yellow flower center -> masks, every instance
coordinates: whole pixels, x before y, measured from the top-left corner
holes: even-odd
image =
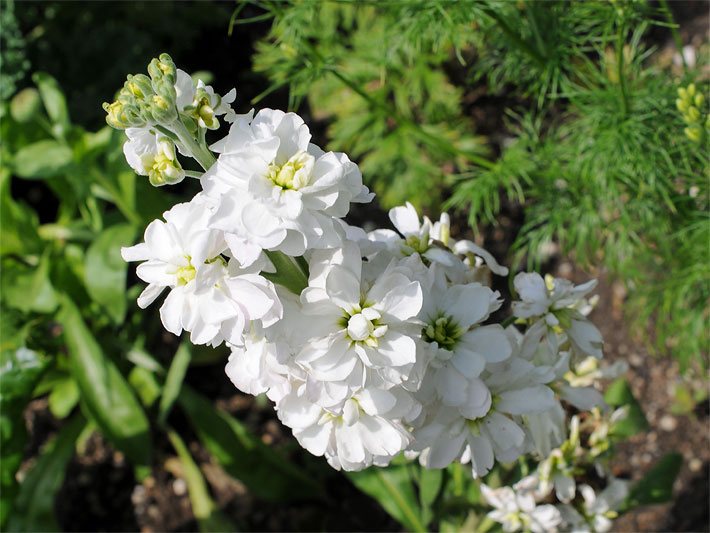
[[[311,155],[305,152],[298,152],[282,165],[273,164],[269,165],[267,176],[274,184],[285,190],[297,190],[309,184],[310,178],[310,172],[312,168],[314,159]]]

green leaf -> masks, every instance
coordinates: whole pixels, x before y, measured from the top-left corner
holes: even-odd
[[[151,443],[148,419],[129,385],[113,362],[102,351],[99,345],[87,327],[74,303],[68,297],[63,297],[61,309],[58,318],[64,328],[64,336],[70,356],[70,368],[80,390],[82,405],[106,437],[135,463],[146,464],[150,463]]]
[[[38,218],[37,213],[25,205],[14,200],[10,191],[11,175],[7,168],[0,170],[0,227],[2,227],[2,239],[0,239],[0,254],[13,254],[23,255],[29,253],[37,253],[41,251],[42,245],[38,235]]]
[[[638,506],[662,503],[672,500],[673,494],[673,486],[676,478],[681,468],[683,460],[682,455],[678,453],[669,453],[663,457],[646,473],[642,479],[635,483],[624,505],[624,511]]]
[[[174,357],[167,374],[159,407],[159,423],[164,425],[175,401],[178,397],[183,383],[184,377],[191,360],[191,351],[189,342],[183,342],[179,347]]]
[[[638,402],[634,396],[628,383],[625,379],[621,378],[613,382],[607,389],[604,396],[606,403],[613,407],[627,407],[627,412],[626,416],[614,424],[611,431],[613,435],[624,438],[627,438],[641,432],[646,431],[649,427],[648,422]]]
[[[443,470],[439,469],[429,469],[421,467],[419,485],[420,501],[423,506],[431,506],[436,499],[440,491],[443,479]]]
[[[386,468],[372,468],[358,472],[351,472],[347,474],[350,480],[363,492],[374,498],[388,513],[402,524],[407,530],[420,532],[427,531],[426,524],[422,523],[421,517],[422,515],[408,470],[408,465],[391,465]]]
[[[40,258],[38,265],[34,268],[8,258],[2,262],[3,272],[0,282],[2,289],[2,299],[8,306],[24,311],[34,311],[42,313],[49,313],[55,310],[58,304],[58,298],[49,278],[50,259],[48,253]]]
[[[421,519],[424,524],[429,524],[434,517],[434,511],[433,506],[440,492],[444,477],[442,469],[427,469],[423,467],[413,466],[419,469],[418,483],[419,489],[419,499],[421,510]]]
[[[267,251],[265,253],[276,269],[276,273],[261,273],[268,279],[274,283],[282,286],[298,296],[308,284],[308,274],[301,265],[297,259],[286,255],[278,251]]]
[[[15,155],[13,162],[13,167],[15,174],[22,178],[33,179],[42,179],[57,176],[62,174],[72,162],[73,158],[72,150],[66,146],[54,140],[42,140],[26,145],[19,149]]]
[[[56,80],[47,73],[39,72],[35,72],[32,77],[34,82],[37,86],[44,105],[48,115],[54,126],[55,133],[62,137],[70,129],[70,123],[68,109],[65,97]]]
[[[73,378],[68,376],[64,379],[55,384],[49,396],[48,401],[50,410],[55,418],[62,419],[68,416],[79,401],[79,390]]]
[[[45,363],[36,352],[23,348],[13,351],[6,351],[3,347],[2,365],[0,369],[0,424],[0,529],[4,526],[18,490],[18,484],[15,477],[24,456],[27,433],[23,416],[23,412],[32,395],[33,390],[46,368]],[[7,332],[3,327],[3,345],[7,340],[4,336]]]
[[[128,378],[130,384],[136,392],[142,404],[146,407],[151,407],[161,395],[161,388],[152,372],[142,367],[136,366],[131,369]]]
[[[15,95],[10,102],[10,112],[13,119],[19,123],[26,123],[30,121],[36,116],[40,109],[41,104],[39,94],[37,90],[33,88],[26,88]]]
[[[132,244],[135,233],[134,227],[128,224],[119,224],[110,227],[99,234],[87,251],[85,261],[85,275],[87,291],[93,300],[101,305],[109,314],[114,323],[121,324],[124,318],[127,306],[126,293],[126,283],[127,263],[121,258],[120,247]]]
[[[267,500],[276,501],[298,500],[312,497],[319,494],[320,488],[313,480],[300,470],[290,464],[286,459],[264,444],[239,422],[227,413],[217,408],[208,400],[183,385],[178,401],[203,444],[229,475],[241,481],[256,495]]]
[[[76,416],[60,430],[57,436],[45,446],[41,456],[35,465],[28,473],[22,484],[7,526],[7,531],[59,531],[54,515],[54,498],[63,481],[67,464],[74,454],[75,444],[86,423],[85,419],[80,416]]]
[[[177,453],[182,465],[183,475],[186,481],[193,512],[198,522],[201,531],[205,532],[220,531],[236,531],[235,527],[217,507],[210,495],[204,478],[198,466],[193,459],[185,444],[177,433],[173,431],[168,431],[168,437]]]

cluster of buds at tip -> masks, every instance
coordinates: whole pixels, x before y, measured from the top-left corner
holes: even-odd
[[[678,90],[679,99],[676,99],[676,107],[681,112],[683,119],[687,126],[684,130],[685,135],[692,141],[699,143],[703,140],[710,130],[710,113],[703,113],[703,109],[705,102],[705,98],[703,94],[697,91],[695,84],[692,83],[686,87],[680,87]]]
[[[170,124],[177,119],[175,80],[176,80],[176,67],[168,54],[161,54],[159,58],[154,58],[148,66],[149,77],[143,74],[129,75],[113,103],[104,103],[103,107],[107,114],[106,120],[109,125],[117,129],[126,129],[132,127],[144,127],[156,124]]]

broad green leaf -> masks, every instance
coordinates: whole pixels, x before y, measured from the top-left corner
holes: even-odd
[[[85,324],[75,304],[68,297],[63,297],[61,309],[58,318],[64,328],[64,336],[70,356],[70,368],[79,388],[82,404],[105,436],[135,463],[146,464],[150,462],[151,442],[149,423],[143,410],[129,385],[111,359],[104,354],[96,340]]]
[[[127,308],[126,291],[126,282],[127,264],[120,255],[120,248],[131,244],[136,230],[129,224],[119,224],[110,227],[99,234],[87,251],[85,261],[85,271],[86,287],[91,298],[102,306],[108,312],[114,323],[118,324],[122,323]]]
[[[434,519],[434,511],[433,506],[441,489],[443,478],[443,470],[439,469],[427,469],[420,466],[418,479],[419,495],[419,499],[421,510],[421,519],[424,524],[428,524]]]
[[[178,401],[203,444],[229,475],[241,481],[256,495],[265,499],[275,501],[296,500],[312,497],[320,492],[320,488],[313,480],[300,470],[293,466],[282,456],[265,445],[238,421],[225,412],[217,408],[208,400],[183,385]]]
[[[35,72],[32,77],[34,82],[37,86],[45,108],[50,119],[55,126],[55,131],[59,136],[63,136],[70,129],[70,123],[68,109],[65,97],[56,80],[47,73],[39,72]]]
[[[46,365],[37,353],[25,348],[21,348],[15,351],[3,350],[2,365],[0,369],[0,431],[0,529],[4,526],[18,490],[18,485],[15,475],[22,462],[27,438],[23,412],[32,395],[33,390],[43,373]],[[3,334],[7,333],[3,327]]]
[[[626,406],[628,410],[626,416],[622,419],[615,423],[611,431],[615,435],[619,437],[626,438],[636,434],[647,430],[649,426],[645,416],[638,402],[634,396],[628,383],[625,379],[621,378],[613,382],[607,389],[604,398],[607,404],[614,407],[619,407]]]
[[[422,515],[414,489],[407,465],[391,465],[386,468],[372,468],[357,472],[351,472],[347,474],[350,480],[363,492],[374,498],[391,516],[397,520],[409,531],[428,531],[426,526],[421,519]]]
[[[184,377],[191,360],[191,350],[189,342],[182,342],[177,351],[174,357],[167,374],[159,406],[159,421],[162,425],[165,423],[175,401],[179,395],[183,383]]]
[[[79,401],[79,390],[73,378],[68,376],[64,379],[55,384],[49,396],[48,401],[50,410],[55,418],[62,419],[68,416]]]
[[[161,395],[161,388],[152,372],[142,367],[136,366],[129,372],[128,380],[130,384],[136,392],[142,404],[146,407],[151,407]]]
[[[175,431],[169,431],[168,436],[182,464],[182,470],[187,486],[193,512],[202,532],[235,531],[235,527],[217,507],[209,493],[206,482],[198,466],[194,461],[184,442]]]
[[[10,102],[10,112],[13,119],[19,123],[26,123],[33,119],[40,110],[41,102],[39,94],[37,90],[33,88],[26,88],[15,95]]]
[[[39,252],[42,246],[38,234],[38,216],[34,211],[25,205],[14,200],[11,195],[10,190],[11,174],[6,168],[0,171],[0,227],[2,227],[2,237],[0,241],[0,254],[15,254],[22,255]]]
[[[62,174],[72,162],[73,156],[71,149],[55,140],[42,140],[22,147],[15,155],[13,162],[13,169],[15,174],[20,177],[30,179],[42,179],[57,176]]]
[[[673,486],[676,478],[681,468],[683,460],[682,455],[678,453],[669,453],[660,459],[644,476],[644,477],[634,484],[626,501],[624,507],[624,511],[638,506],[662,503],[672,500],[673,494]]]
[[[59,431],[58,435],[44,447],[42,454],[34,467],[30,470],[22,483],[7,525],[7,530],[16,532],[49,531],[59,531],[54,514],[54,503],[55,495],[63,481],[67,464],[74,454],[75,444],[86,423],[83,417],[77,415]]]
[[[440,491],[443,479],[443,470],[439,469],[427,469],[422,467],[419,480],[419,487],[420,501],[423,506],[429,506],[434,503]]]
[[[25,312],[32,311],[47,313],[54,311],[58,304],[58,298],[49,278],[50,259],[48,253],[41,257],[37,266],[33,267],[23,264],[8,258],[2,262],[3,274],[0,280],[0,286],[2,286],[2,299],[8,306]]]

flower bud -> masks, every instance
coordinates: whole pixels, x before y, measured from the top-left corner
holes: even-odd
[[[701,115],[699,111],[696,107],[692,106],[690,106],[687,111],[687,120],[694,123],[699,121],[701,117]]]
[[[147,101],[153,93],[153,90],[150,79],[146,76],[142,74],[136,75],[129,75],[126,82],[124,84],[124,94],[130,94],[135,99],[142,102]]]
[[[148,71],[153,81],[165,79],[174,85],[176,78],[176,68],[174,63],[169,55],[164,53],[157,58],[152,59],[148,67]]]
[[[686,128],[684,130],[685,135],[692,141],[696,142],[700,142],[702,134],[702,131],[698,125],[694,125]]]
[[[167,99],[161,95],[157,94],[152,96],[151,101],[148,107],[151,116],[157,123],[164,124],[169,124],[173,122],[177,119],[177,110],[173,101]]]
[[[150,183],[154,186],[160,186],[180,182],[185,177],[185,173],[176,157],[175,147],[172,141],[163,137],[158,142],[158,152],[152,160],[148,173]]]
[[[125,129],[129,126],[128,119],[125,113],[124,104],[123,104],[117,100],[111,103],[104,102],[102,106],[107,113],[106,120],[107,124],[116,129]]]

